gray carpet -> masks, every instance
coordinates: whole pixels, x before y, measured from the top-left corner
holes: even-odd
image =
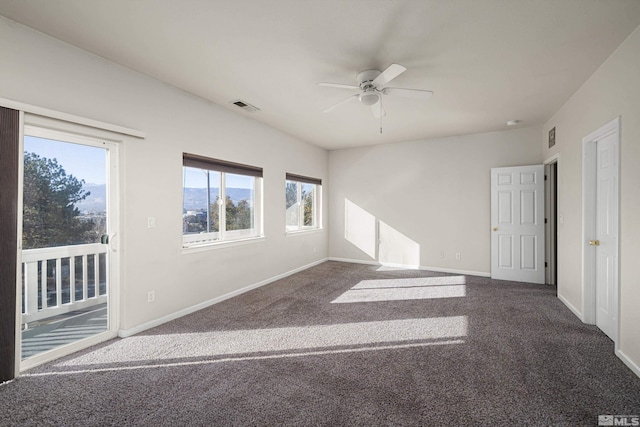
[[[0,386],[0,425],[113,426],[247,426],[310,425],[343,426],[413,425],[478,425],[595,426],[600,414],[640,414],[640,380],[614,354],[614,344],[594,326],[584,325],[556,298],[553,287],[416,271],[383,269],[372,266],[329,262],[127,339],[116,339],[32,370],[11,383]]]

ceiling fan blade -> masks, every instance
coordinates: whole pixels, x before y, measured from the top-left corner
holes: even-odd
[[[381,87],[387,84],[392,80],[402,73],[408,69],[400,64],[392,64],[373,80],[373,86]]]
[[[409,98],[420,99],[424,100],[428,99],[433,95],[433,91],[415,89],[395,88],[388,87],[381,90],[385,95],[406,97]]]
[[[372,112],[374,116],[374,117],[378,119],[385,116],[386,112],[382,106],[381,100],[377,102],[377,103],[370,106]]]
[[[354,99],[356,99],[360,96],[359,95],[358,93],[347,98],[328,108],[323,111],[323,113],[328,113],[335,109],[336,108]]]
[[[360,88],[357,86],[334,83],[325,82],[321,82],[316,84],[319,86],[332,87],[336,88],[349,89],[354,89],[358,90]]]

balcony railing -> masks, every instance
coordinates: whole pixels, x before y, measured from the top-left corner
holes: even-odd
[[[79,310],[107,302],[107,246],[99,243],[59,247],[22,250],[22,322],[26,327],[28,323]]]

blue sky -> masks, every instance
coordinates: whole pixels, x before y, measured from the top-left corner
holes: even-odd
[[[33,152],[43,157],[57,160],[59,164],[63,167],[67,175],[72,175],[79,179],[84,179],[87,184],[106,184],[106,149],[95,147],[52,140],[29,136],[25,136],[24,141],[24,150],[27,152]]]

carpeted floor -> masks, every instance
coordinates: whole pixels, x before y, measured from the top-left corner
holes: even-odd
[[[556,298],[553,287],[491,280],[485,278],[403,270],[391,270],[365,265],[328,262],[248,293],[126,339],[116,339],[30,371],[13,382],[0,386],[0,425],[114,426],[274,426],[283,425],[368,426],[391,425],[449,426],[492,426],[537,425],[596,426],[601,414],[634,415],[640,414],[640,380],[615,356],[613,343],[594,326],[584,325]]]

